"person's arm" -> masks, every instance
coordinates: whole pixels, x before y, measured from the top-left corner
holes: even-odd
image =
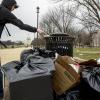
[[[7,23],[10,23],[17,26],[18,27],[23,30],[26,30],[30,32],[37,32],[37,28],[33,27],[29,25],[25,24],[20,20],[13,14],[9,11],[7,10],[5,10],[5,19]]]

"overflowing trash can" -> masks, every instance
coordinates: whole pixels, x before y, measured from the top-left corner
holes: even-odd
[[[69,36],[70,35],[64,34],[53,34],[48,37],[45,37],[46,41],[46,48],[47,50],[51,50],[56,52],[61,55],[64,56],[64,55],[73,56],[73,44],[74,38]]]

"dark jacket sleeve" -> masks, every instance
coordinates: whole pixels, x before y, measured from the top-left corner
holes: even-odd
[[[37,28],[33,27],[29,25],[25,24],[14,15],[14,14],[7,10],[5,10],[5,19],[7,23],[10,23],[17,26],[18,27],[23,30],[26,30],[30,32],[37,32]]]

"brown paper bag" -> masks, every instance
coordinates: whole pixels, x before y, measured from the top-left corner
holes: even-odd
[[[62,56],[58,56],[61,58],[58,58],[55,62],[55,68],[56,70],[53,77],[53,88],[58,95],[60,95],[64,93],[66,91],[70,89],[75,86],[76,86],[77,83],[78,85],[80,78],[79,72],[78,74],[74,69],[73,69],[71,65],[68,64],[68,62],[66,62],[65,58],[64,60]]]
[[[54,73],[53,80],[53,88],[58,95],[60,95],[64,93],[66,91],[75,86],[77,86],[75,85],[79,83],[79,75],[77,74],[76,76],[78,77],[76,77],[72,75],[70,75],[72,74],[68,71],[62,66],[56,62],[55,64],[56,72]]]

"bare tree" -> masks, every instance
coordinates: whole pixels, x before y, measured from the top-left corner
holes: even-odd
[[[82,19],[85,21],[81,21],[81,23],[83,26],[83,28],[82,29],[86,31],[88,33],[89,37],[89,41],[91,48],[93,43],[93,38],[94,32],[98,29],[97,26],[98,25],[93,24],[93,21],[90,16],[85,17],[87,16],[85,15],[87,14],[83,15]]]
[[[100,29],[100,0],[54,0],[52,1],[57,1],[58,2],[63,1],[67,3],[70,1],[75,3],[75,4],[79,11],[81,15],[82,16],[74,15],[75,18],[79,19],[82,26],[83,26],[82,30],[84,30],[88,32],[89,34],[88,40],[89,38],[88,45],[89,43],[91,47],[92,45],[94,32],[99,29]]]
[[[46,31],[44,32],[48,32],[46,33],[51,34],[53,29],[52,24],[53,24],[52,21],[51,21],[49,16],[50,16],[48,12],[42,19],[40,22],[40,27],[44,30]]]
[[[71,27],[71,23],[72,24],[74,16],[73,18],[72,14],[75,15],[76,13],[75,9],[74,11],[72,7],[71,9],[68,5],[68,7],[64,7],[63,5],[58,6],[60,7],[55,8],[55,9],[48,12],[41,21],[40,26],[46,30],[46,31],[50,33],[59,32],[64,33],[68,33],[68,32]],[[68,14],[69,13],[71,14]]]
[[[54,1],[61,2],[59,1],[64,1],[68,3],[68,1],[71,1],[75,3],[77,7],[81,9],[81,11],[82,17],[81,18],[77,16],[74,16],[77,18],[86,23],[90,24],[91,22],[91,25],[96,27],[99,28],[100,28],[100,0],[52,0]],[[85,16],[85,20],[83,17],[82,19],[83,15]]]
[[[90,19],[94,20],[94,25],[96,21],[98,23],[100,24],[100,0],[73,0],[77,2],[79,6],[84,6],[85,7],[87,11],[84,12],[86,13],[87,12]]]

